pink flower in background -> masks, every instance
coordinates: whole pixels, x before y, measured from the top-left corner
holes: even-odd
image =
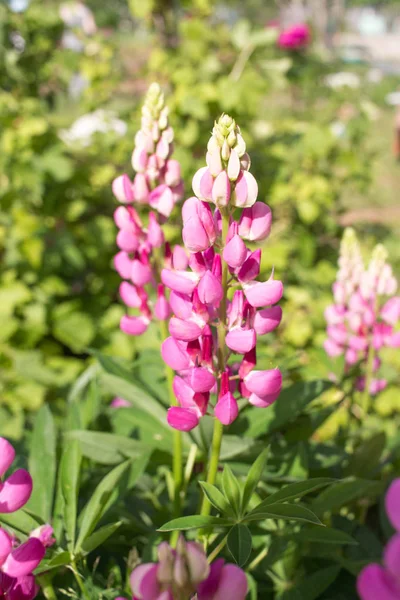
[[[247,594],[247,581],[246,576],[240,568],[234,565],[226,564],[224,560],[220,559],[209,565],[202,546],[194,542],[186,542],[182,536],[179,539],[175,550],[166,542],[162,542],[158,548],[158,563],[141,564],[133,570],[130,579],[133,595],[133,600],[173,600],[177,598],[190,598],[197,593],[196,599],[201,600],[244,600]]]
[[[119,230],[117,236],[117,244],[119,251],[113,260],[115,268],[123,280],[120,287],[120,297],[130,313],[121,319],[120,329],[129,335],[141,335],[146,331],[153,317],[159,320],[165,320],[171,315],[164,287],[160,281],[160,270],[163,266],[170,267],[172,258],[169,246],[166,242],[161,226],[170,215],[176,203],[183,197],[183,185],[179,162],[171,158],[173,147],[173,131],[168,122],[168,109],[164,104],[164,97],[158,84],[151,84],[142,109],[141,128],[135,136],[135,146],[132,157],[132,165],[136,173],[132,182],[126,173],[114,179],[112,186],[114,195],[121,204],[114,213],[114,220]],[[148,215],[147,226],[143,223],[133,205],[141,204],[152,208]],[[148,291],[157,289],[157,298],[154,303]]]
[[[394,480],[387,491],[385,499],[386,512],[390,522],[396,531],[395,535],[390,539],[385,548],[383,559],[383,565],[375,563],[367,566],[362,570],[358,577],[357,584],[357,590],[361,600],[400,600],[400,478]]]
[[[278,38],[278,46],[283,49],[292,50],[297,50],[302,49],[309,45],[311,38],[311,33],[309,28],[307,24],[301,23],[292,26],[286,29],[281,32]]]
[[[354,365],[359,364],[363,375],[356,380],[356,388],[362,391],[365,387],[365,376],[370,350],[375,354],[372,368],[374,376],[370,382],[370,395],[376,395],[386,387],[387,381],[377,376],[381,363],[378,352],[385,347],[400,347],[400,337],[395,328],[400,322],[400,296],[394,296],[397,288],[397,282],[387,261],[387,252],[381,244],[375,247],[367,270],[364,266],[358,242],[353,229],[346,228],[341,245],[338,276],[333,286],[334,304],[327,307],[325,314],[327,325],[327,338],[324,344],[325,351],[332,357],[344,355],[346,372]]]
[[[258,187],[253,175],[249,172],[250,160],[239,128],[229,116],[223,115],[215,125],[207,147],[206,166],[200,169],[193,177],[194,196],[185,201],[182,208],[184,245],[189,253],[188,268],[165,268],[160,275],[165,288],[170,288],[170,305],[173,315],[169,323],[170,337],[163,342],[162,355],[165,363],[177,372],[174,381],[174,390],[178,405],[170,408],[167,416],[168,422],[173,428],[185,431],[195,428],[206,413],[213,414],[223,425],[230,425],[237,417],[239,412],[238,399],[245,398],[255,406],[266,408],[276,400],[282,388],[282,377],[279,369],[251,372],[256,365],[256,346],[258,336],[272,332],[280,323],[283,311],[276,305],[283,295],[283,284],[272,275],[267,281],[258,281],[261,259],[261,250],[251,250],[246,245],[247,241],[263,241],[270,233],[272,217],[270,208],[257,200]],[[221,367],[221,352],[227,359],[234,354],[242,355],[241,360],[231,367],[226,363]],[[237,222],[232,216],[236,208],[240,208]],[[222,215],[225,216],[226,232],[222,233]],[[234,294],[227,296],[230,286]]]

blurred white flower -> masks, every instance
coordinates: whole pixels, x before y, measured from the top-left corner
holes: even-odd
[[[382,81],[383,77],[383,72],[378,68],[372,68],[368,71],[367,76],[367,80],[372,83],[379,83]]]
[[[385,98],[386,103],[392,106],[396,106],[400,105],[400,91],[394,91],[396,92],[389,93]]]
[[[329,87],[333,89],[338,89],[344,87],[349,87],[355,89],[360,87],[361,82],[360,78],[357,74],[349,72],[339,72],[327,76],[325,79],[325,84]]]
[[[60,130],[59,136],[68,146],[79,145],[85,147],[91,146],[92,141],[92,136],[96,133],[107,133],[112,132],[120,137],[125,135],[127,131],[127,124],[123,121],[117,118],[114,112],[99,109],[91,113],[88,113],[78,118],[69,129]]]
[[[334,121],[330,126],[330,130],[332,134],[334,137],[339,139],[345,137],[346,133],[346,125],[341,121]]]

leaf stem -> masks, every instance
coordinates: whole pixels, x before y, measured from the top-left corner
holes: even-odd
[[[208,557],[207,560],[210,564],[215,560],[221,551],[225,546],[227,542],[228,536],[229,535],[225,535],[221,541],[215,548]]]
[[[75,558],[73,558],[70,565],[76,581],[84,599],[86,600],[90,600],[90,597],[85,587],[82,579],[79,573],[76,562]]]
[[[46,600],[57,600],[57,598],[51,579],[48,575],[41,575],[37,577],[38,584],[40,585],[41,591]]]

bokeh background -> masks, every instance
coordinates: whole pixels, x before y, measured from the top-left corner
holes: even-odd
[[[224,0],[91,0],[84,3],[52,0],[2,0],[0,8],[0,434],[18,439],[42,403],[51,402],[55,410],[65,402],[72,384],[93,362],[92,349],[131,361],[157,349],[159,343],[153,330],[141,338],[130,338],[118,330],[124,309],[118,298],[119,277],[111,266],[115,248],[113,177],[122,172],[132,173],[130,158],[144,94],[152,80],[160,83],[165,92],[175,133],[175,157],[181,161],[188,198],[193,174],[203,164],[206,144],[215,118],[227,111],[241,126],[252,160],[252,171],[259,182],[260,198],[273,207],[273,231],[265,246],[263,272],[268,274],[272,266],[285,284],[284,320],[275,339],[262,349],[263,360],[281,365],[288,379],[327,377],[335,368],[321,349],[325,334],[324,309],[331,300],[331,286],[335,278],[339,245],[344,226],[351,225],[357,230],[366,255],[377,241],[385,243],[396,273],[400,277],[400,22],[400,1],[372,2],[357,0]],[[400,404],[398,351],[390,350],[384,360],[389,386],[375,402],[380,425],[393,433]],[[281,30],[305,22],[311,30],[310,42],[300,48],[284,49],[277,42]],[[328,437],[346,421],[346,411],[338,410],[327,420],[318,435]],[[170,241],[180,240],[179,208],[165,227]],[[148,382],[163,375],[144,361],[140,377]]]

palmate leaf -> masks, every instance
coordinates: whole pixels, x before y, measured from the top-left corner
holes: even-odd
[[[234,514],[227,500],[220,490],[215,486],[205,482],[199,481],[204,493],[210,502],[217,510],[223,514],[228,513],[231,517]]]
[[[225,528],[234,525],[235,523],[233,519],[222,518],[210,516],[196,515],[181,517],[168,522],[158,529],[158,531],[162,532],[178,530],[182,531],[186,531],[200,528],[213,527],[220,527]]]
[[[234,526],[229,532],[227,542],[228,549],[236,563],[241,567],[247,563],[252,550],[252,536],[247,526],[241,523]]]

